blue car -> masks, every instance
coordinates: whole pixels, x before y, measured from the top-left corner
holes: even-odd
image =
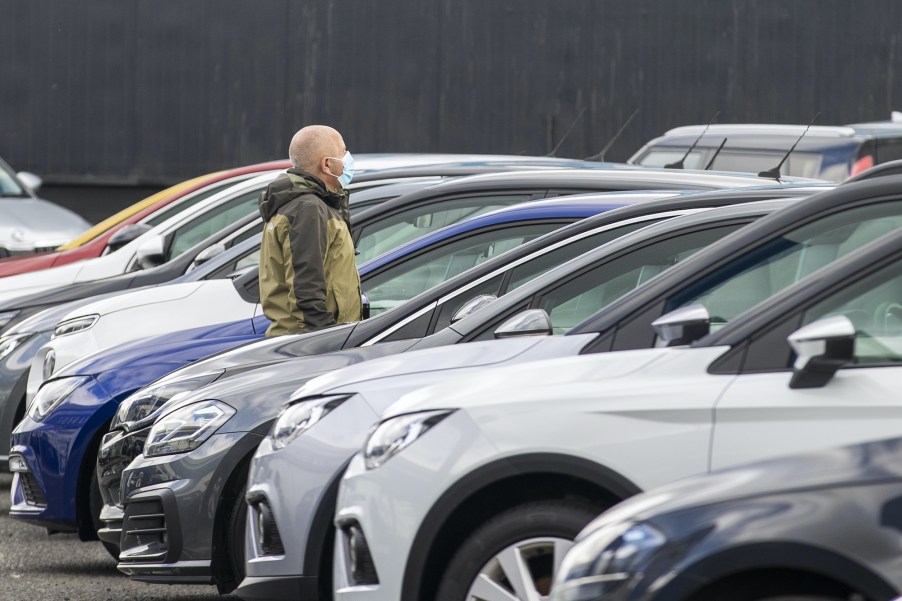
[[[101,503],[94,470],[97,449],[120,402],[139,388],[177,368],[204,357],[262,337],[269,321],[262,317],[217,326],[198,328],[134,342],[103,351],[64,367],[41,387],[24,417],[12,434],[9,464],[13,473],[11,517],[56,531],[77,532],[82,540],[95,540]],[[601,195],[571,199],[563,198],[527,203],[493,212],[434,231],[360,266],[362,290],[371,297],[372,313],[382,312],[475,265],[562,226],[593,215],[649,199],[650,194],[625,193],[612,198]],[[255,290],[252,271],[235,280],[247,290]],[[332,328],[336,337],[347,336],[346,326]],[[115,556],[116,545],[104,543]],[[219,374],[209,374],[210,381]]]

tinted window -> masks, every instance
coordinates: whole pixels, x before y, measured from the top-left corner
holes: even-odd
[[[481,263],[523,243],[559,227],[560,223],[534,223],[483,232],[455,240],[431,249],[367,279],[363,285],[371,305],[371,314],[374,315],[405,302],[414,296]]]
[[[233,180],[227,183],[222,183],[208,187],[191,195],[175,201],[166,207],[153,213],[141,222],[154,226],[158,225],[173,216],[193,206],[219,192],[229,187],[233,186],[236,182]]]
[[[179,256],[193,246],[237,221],[257,211],[257,205],[259,190],[238,196],[211,209],[196,217],[191,221],[176,230],[170,246],[168,260]]]
[[[789,147],[784,150],[776,150],[772,152],[738,151],[729,151],[726,146],[716,157],[711,167],[712,170],[755,173],[775,168],[780,163]],[[806,153],[795,151],[790,155],[781,168],[781,174],[786,175],[814,178],[819,176],[822,157],[818,154]]]
[[[714,329],[809,274],[853,250],[902,225],[902,201],[897,200],[855,208],[832,214],[801,227],[744,254],[688,288],[668,298],[665,311],[698,302],[708,309]]]
[[[688,146],[684,149],[664,148],[659,148],[651,149],[642,157],[635,162],[637,164],[649,167],[662,167],[680,160],[687,154]],[[689,169],[701,169],[706,165],[703,161],[705,155],[707,151],[702,149],[697,149],[686,155],[684,162],[684,168]]]
[[[425,234],[460,221],[497,209],[529,200],[532,195],[481,196],[455,199],[412,207],[362,228],[357,241],[357,263],[361,264]]]
[[[578,323],[618,298],[642,284],[666,269],[740,227],[736,224],[687,233],[653,243],[586,271],[541,297],[538,306],[549,314],[555,334],[564,334]]]

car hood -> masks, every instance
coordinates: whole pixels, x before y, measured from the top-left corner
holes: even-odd
[[[204,400],[213,399],[223,401],[238,411],[220,431],[224,432],[253,430],[266,420],[274,419],[282,407],[294,398],[292,393],[306,382],[321,375],[361,362],[391,354],[401,353],[414,344],[417,340],[400,340],[368,347],[350,349],[314,356],[300,357],[276,364],[245,371],[232,377],[222,378],[186,395],[182,395],[163,406],[157,414],[163,415],[185,405]]]
[[[539,345],[550,347],[561,347],[562,354],[574,347],[574,339],[565,337],[522,337],[503,340],[467,343],[421,350],[398,356],[387,357],[353,366],[317,379],[296,392],[295,397],[318,395],[339,390],[352,390],[365,382],[390,377],[458,369],[468,367],[488,366],[510,361]],[[579,349],[586,343],[582,339]]]
[[[34,333],[47,331],[52,332],[63,318],[85,306],[104,298],[115,296],[122,292],[112,292],[106,294],[73,301],[45,309],[25,319],[8,330],[7,334]]]
[[[33,248],[37,246],[54,246],[64,243],[90,227],[89,223],[73,212],[58,205],[41,199],[31,198],[8,198],[0,200],[0,212],[3,216],[3,225],[0,229],[0,245],[16,248]],[[13,239],[13,233],[16,229],[24,239],[19,240]]]
[[[902,480],[902,437],[829,449],[759,462],[715,472],[707,475],[693,476],[633,497],[619,504],[589,524],[583,532],[581,538],[605,526],[626,521],[654,520],[654,516],[692,508],[748,498],[806,490],[841,487]]]
[[[383,413],[383,418],[420,410],[476,407],[488,405],[497,406],[547,396],[550,389],[557,396],[559,390],[575,384],[595,390],[594,382],[630,375],[669,354],[687,349],[664,348],[573,356],[521,363],[477,371],[468,375],[465,382],[455,380],[419,389],[404,395]],[[724,352],[722,347],[714,356]]]
[[[208,281],[156,286],[130,291],[98,299],[94,296],[95,301],[83,305],[76,310],[66,315],[64,319],[72,319],[87,315],[107,315],[121,310],[173,301],[185,298],[198,291],[202,285],[219,285],[222,289],[223,294],[234,293],[234,284],[229,280],[212,280]]]

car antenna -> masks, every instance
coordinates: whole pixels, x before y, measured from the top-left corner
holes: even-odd
[[[780,183],[781,174],[780,170],[782,166],[807,132],[819,117],[821,113],[818,112],[789,150],[783,157],[777,166],[769,170],[759,172],[758,177],[773,179]]]
[[[710,170],[715,160],[723,148],[726,143],[728,138],[724,138],[720,145],[710,160],[705,167],[704,170]]]
[[[636,116],[639,112],[639,108],[636,108],[630,116],[602,149],[599,153],[585,158],[586,161],[595,161],[604,162],[606,153],[613,145],[615,141],[619,139],[620,136],[630,123]]]
[[[678,161],[664,165],[665,168],[670,169],[685,169],[684,164],[685,159],[686,159],[707,131],[710,126],[718,116],[720,111],[718,110],[707,124],[702,132],[690,146],[682,158]]]
[[[563,135],[555,147],[545,156],[548,157],[555,157],[556,153],[572,131],[576,125],[580,120],[586,111],[586,107],[583,107],[568,129]]]

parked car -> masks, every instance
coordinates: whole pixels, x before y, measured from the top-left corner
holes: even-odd
[[[98,475],[103,496],[112,499],[117,497],[124,506],[126,524],[141,519],[134,512],[146,501],[151,503],[168,494],[142,485],[166,462],[170,481],[180,480],[187,485],[176,491],[171,489],[172,499],[162,525],[191,522],[193,528],[182,528],[181,547],[167,545],[168,535],[154,539],[125,533],[119,568],[139,579],[152,577],[160,580],[162,571],[170,572],[167,582],[185,579],[185,569],[199,561],[210,562],[209,576],[226,591],[244,576],[245,505],[238,506],[239,515],[227,514],[234,509],[225,499],[243,498],[249,458],[290,394],[307,380],[349,364],[451,342],[453,338],[437,334],[421,340],[398,340],[341,352],[300,358],[233,376],[186,395],[161,408],[156,422],[149,416],[141,420],[144,427],[123,420],[113,426],[124,431],[106,439],[98,455]],[[785,200],[697,212],[644,228],[610,242],[565,265],[508,294],[524,301],[534,294],[540,281],[542,290],[552,289],[589,260],[596,264],[646,262],[649,269],[660,266],[661,255],[650,248],[668,245],[676,259],[691,253],[710,240],[763,214]],[[233,441],[228,445],[214,444],[186,452],[165,451],[161,454],[148,452],[129,466],[124,455],[138,449],[140,440],[153,437],[161,421],[211,398],[232,408],[236,415],[216,433]],[[351,439],[365,435],[365,425],[375,420],[369,411],[357,412],[355,421],[345,424],[345,434],[333,439],[333,452],[319,455],[320,473],[308,479],[308,506],[295,507],[299,532],[308,532],[311,519],[329,514],[334,506],[317,507],[313,500],[321,498],[333,473],[354,453],[346,448]],[[120,413],[128,414],[147,411],[148,395],[145,391],[142,399],[126,400]],[[118,464],[123,466],[120,493],[103,494],[103,486],[116,480]],[[316,536],[309,543],[316,549],[314,560],[319,565],[327,541]],[[291,579],[291,583],[303,582],[307,595],[316,591],[317,578]],[[462,361],[480,363],[485,354],[475,347]],[[296,554],[272,568],[285,570],[285,563],[300,569]],[[215,484],[199,476],[202,472],[222,474]],[[492,312],[491,304],[474,312],[473,319]],[[216,359],[205,361],[208,373],[222,373],[215,369]],[[219,531],[221,540],[214,534],[217,521],[230,526]],[[281,594],[297,591],[297,587],[285,587]],[[327,516],[321,534],[329,532]],[[195,465],[196,472],[181,471]],[[262,596],[273,599],[271,590]],[[224,448],[232,449],[228,454],[218,451]],[[110,510],[106,522],[116,514]],[[157,557],[164,550],[166,558]],[[168,385],[162,381],[156,387]]]
[[[896,230],[779,293],[690,347],[665,347],[613,354],[595,353],[493,369],[407,394],[385,412],[342,477],[336,502],[335,599],[459,599],[504,590],[512,600],[548,596],[555,568],[576,535],[598,511],[639,492],[688,475],[788,453],[884,438],[899,433],[900,421],[893,392],[899,380],[898,331],[892,311],[902,280],[902,231]],[[657,322],[663,342],[695,321],[685,313]],[[600,563],[599,581],[612,574]]]
[[[184,210],[217,192],[246,179],[259,172],[286,168],[291,165],[286,161],[277,161],[213,173],[191,179],[156,193],[112,216],[52,252],[47,252],[32,256],[21,256],[0,261],[0,277],[10,276],[67,264],[87,259],[99,257],[106,252],[112,252],[179,211]],[[115,236],[113,245],[109,242]]]
[[[31,187],[23,182],[4,161],[0,158],[0,257],[4,257],[53,249],[91,227],[90,224],[72,211],[37,197]],[[22,173],[32,186],[39,187],[40,179],[29,173]]]
[[[891,128],[871,126],[867,124],[847,126],[812,126],[806,131],[805,125],[738,124],[687,125],[669,130],[662,136],[649,141],[629,159],[627,163],[652,167],[661,167],[682,161],[686,168],[757,173],[773,169],[777,166],[799,138],[804,133],[796,148],[787,158],[781,169],[783,175],[819,178],[838,182],[880,163],[902,158],[902,127]]]
[[[843,600],[854,598],[888,601],[902,593],[902,574],[897,561],[902,552],[897,515],[902,492],[902,477],[899,467],[902,456],[902,438],[891,439],[806,453],[688,478],[630,498],[593,521],[581,532],[562,563],[552,597],[555,601],[608,600],[678,601],[724,598],[739,591],[749,599],[776,598]]]
[[[137,301],[152,304],[138,308],[140,315],[129,310],[123,295],[100,302],[93,308],[81,307],[78,325],[72,317],[62,321],[49,345],[60,363],[79,355],[63,355],[66,347],[52,344],[82,334],[81,349],[91,342],[100,343],[125,329],[145,335],[150,331],[137,324],[144,322],[155,328],[165,318],[184,313],[189,321],[203,321],[197,312],[209,307],[211,297],[222,297],[232,285],[237,302],[245,303],[246,315],[232,326],[214,326],[182,334],[146,339],[147,357],[143,363],[137,359],[141,345],[119,345],[102,354],[91,355],[62,367],[42,385],[28,405],[28,413],[12,433],[10,456],[20,448],[25,450],[40,493],[38,507],[28,501],[10,513],[15,518],[70,531],[85,524],[97,530],[91,519],[96,519],[100,508],[91,511],[91,478],[98,445],[119,402],[138,388],[184,364],[245,341],[262,337],[269,322],[264,318],[254,319],[259,291],[254,271],[230,280],[204,282],[214,290],[198,308],[176,309],[179,300],[189,293],[197,294],[198,283],[161,287],[134,295]],[[457,254],[462,259],[446,267],[448,278],[464,271],[469,263],[522,243],[565,224],[621,205],[602,198],[574,201],[563,199],[524,204],[450,226],[406,245],[406,252],[419,260],[447,261]],[[372,276],[387,280],[411,270],[413,266],[400,255],[393,254],[361,266],[361,285],[365,292]],[[27,387],[33,390],[32,382],[46,374],[47,358],[52,356],[46,345],[36,354]],[[74,411],[83,417],[79,420],[55,419]],[[46,438],[56,440],[53,450],[44,455]],[[65,456],[65,469],[59,470],[60,452]],[[83,328],[68,335],[66,329]],[[63,403],[72,398],[77,406]],[[159,317],[146,312],[160,310]]]

